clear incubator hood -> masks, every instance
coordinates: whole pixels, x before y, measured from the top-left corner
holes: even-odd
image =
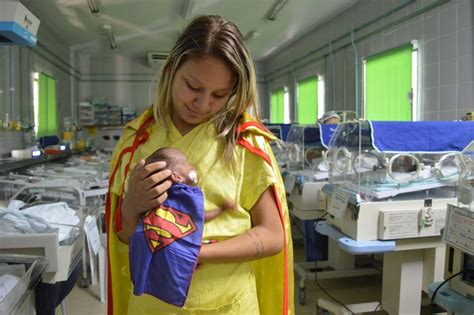
[[[363,197],[379,200],[403,194],[424,191],[449,186],[457,186],[460,170],[464,161],[462,150],[474,139],[474,123],[468,122],[389,122],[359,121],[340,124],[331,139],[329,152],[326,156],[330,169],[330,182],[339,186],[358,193]]]

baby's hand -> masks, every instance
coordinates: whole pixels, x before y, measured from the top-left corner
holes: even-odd
[[[222,210],[224,210],[237,211],[238,208],[237,203],[229,199],[224,199],[224,200],[221,206]]]

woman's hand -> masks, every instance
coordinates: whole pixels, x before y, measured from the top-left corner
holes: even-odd
[[[216,262],[229,262],[248,261],[267,257],[278,254],[284,247],[284,227],[281,221],[275,195],[273,189],[270,187],[264,191],[257,202],[253,207],[250,212],[252,220],[252,228],[244,233],[223,241],[207,245],[202,245],[198,258],[199,263]]]
[[[134,231],[137,224],[142,214],[151,209],[159,207],[167,198],[167,191],[173,183],[168,179],[171,174],[171,170],[163,169],[167,166],[165,162],[157,162],[146,165],[144,160],[141,160],[133,169],[129,177],[128,184],[128,190],[122,204],[121,210],[122,212],[122,231],[116,231],[119,238],[122,242],[127,243],[130,236]]]

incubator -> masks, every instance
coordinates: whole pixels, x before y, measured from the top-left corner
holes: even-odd
[[[322,189],[330,197],[328,222],[355,240],[389,240],[435,236],[439,236],[445,222],[447,202],[455,202],[456,190],[460,172],[464,162],[462,151],[474,137],[474,124],[470,122],[383,122],[359,121],[339,124],[330,142],[329,149],[326,155],[326,162],[329,166],[330,183]]]
[[[104,204],[105,194],[107,193],[108,173],[104,162],[100,162],[84,161],[77,158],[68,161],[64,164],[49,163],[31,167],[17,172],[0,176],[0,200],[9,200],[14,194],[22,194],[25,187],[29,188],[30,197],[35,198],[32,200],[52,201],[50,202],[62,201],[83,206],[98,207]]]
[[[268,124],[264,124],[265,128],[275,136],[279,140],[275,141],[270,141],[270,146],[274,155],[281,172],[284,172],[286,169],[286,153],[285,155],[286,150],[285,141],[288,134],[290,128],[290,124],[270,124],[266,123]]]
[[[304,211],[311,210],[321,210],[326,208],[326,200],[325,195],[321,193],[322,187],[326,184],[329,177],[329,166],[324,157],[331,136],[335,129],[336,125],[292,125],[286,139],[286,167],[287,173],[285,179],[285,187],[290,195],[288,199],[296,209]]]
[[[33,291],[46,267],[47,263],[43,257],[8,254],[0,254],[0,314],[15,314],[20,315],[35,314],[35,300]]]
[[[30,205],[18,200],[12,200],[6,208],[0,208],[0,252],[6,253],[31,255],[44,257],[48,263],[42,278],[42,282],[54,283],[68,279],[69,275],[81,260],[84,237],[83,227],[85,214],[91,211],[84,207],[70,207],[64,202],[52,204],[35,202]]]

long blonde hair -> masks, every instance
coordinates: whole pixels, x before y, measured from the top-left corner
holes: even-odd
[[[258,98],[256,86],[256,77],[252,58],[244,42],[242,34],[233,23],[215,15],[196,17],[178,38],[163,67],[158,82],[153,111],[156,120],[161,120],[167,128],[169,125],[169,114],[173,109],[171,93],[172,82],[179,67],[187,60],[191,58],[199,58],[206,55],[211,55],[224,61],[231,69],[235,77],[231,95],[224,108],[212,118],[215,124],[218,136],[224,143],[224,156],[233,161],[233,150],[237,137],[236,129],[243,113],[250,109],[259,123],[260,121],[258,114]]]

